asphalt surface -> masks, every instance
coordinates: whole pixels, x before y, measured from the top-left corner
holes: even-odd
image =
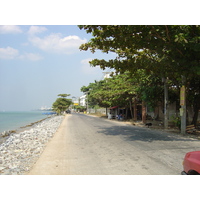
[[[200,141],[198,140],[185,137],[152,129],[153,128],[144,128],[126,124],[122,122],[95,117],[82,114],[71,114],[66,116],[58,131],[49,143],[41,156],[32,169],[29,174],[51,174],[74,175],[179,175],[183,169],[182,164],[183,159],[186,153],[190,151],[200,150]]]

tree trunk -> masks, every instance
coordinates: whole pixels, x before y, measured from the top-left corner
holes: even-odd
[[[146,123],[146,106],[144,101],[142,101],[142,121],[145,125]]]
[[[125,119],[127,119],[128,115],[128,107],[126,107],[126,114]]]
[[[133,113],[132,104],[132,100],[129,100],[130,108],[131,115],[131,119],[133,119]]]
[[[135,98],[134,103],[134,121],[137,121],[137,102]]]
[[[193,119],[191,123],[191,124],[195,124],[193,125],[197,126],[198,114],[199,114],[200,106],[200,94],[195,98],[194,107],[194,114]]]
[[[167,79],[165,78],[163,78],[164,84],[164,128],[167,129],[168,127],[168,86]]]

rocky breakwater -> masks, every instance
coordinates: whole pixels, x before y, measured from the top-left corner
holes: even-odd
[[[65,116],[54,116],[43,121],[37,124],[35,124],[28,130],[23,131],[18,133],[11,133],[8,137],[0,146],[0,175],[21,175],[27,173],[33,165],[37,160],[44,149],[49,139],[53,137],[60,125],[64,117]]]

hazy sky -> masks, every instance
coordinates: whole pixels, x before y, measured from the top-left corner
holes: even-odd
[[[103,71],[99,68],[90,67],[88,61],[94,58],[103,58],[108,59],[114,57],[114,54],[104,54],[100,52],[93,54],[89,51],[80,51],[79,46],[83,43],[87,42],[92,36],[84,31],[79,29],[78,26],[69,25],[29,26],[25,25],[21,26],[10,26],[0,26],[0,111],[30,110],[39,108],[42,106],[46,106],[51,107],[52,103],[56,100],[58,94],[63,93],[67,93],[77,97],[83,94],[80,89],[83,85],[87,85],[95,80],[100,80],[103,76]]]

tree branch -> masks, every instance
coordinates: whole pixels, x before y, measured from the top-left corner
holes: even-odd
[[[169,32],[167,25],[165,25],[167,36],[168,40],[170,41]]]

